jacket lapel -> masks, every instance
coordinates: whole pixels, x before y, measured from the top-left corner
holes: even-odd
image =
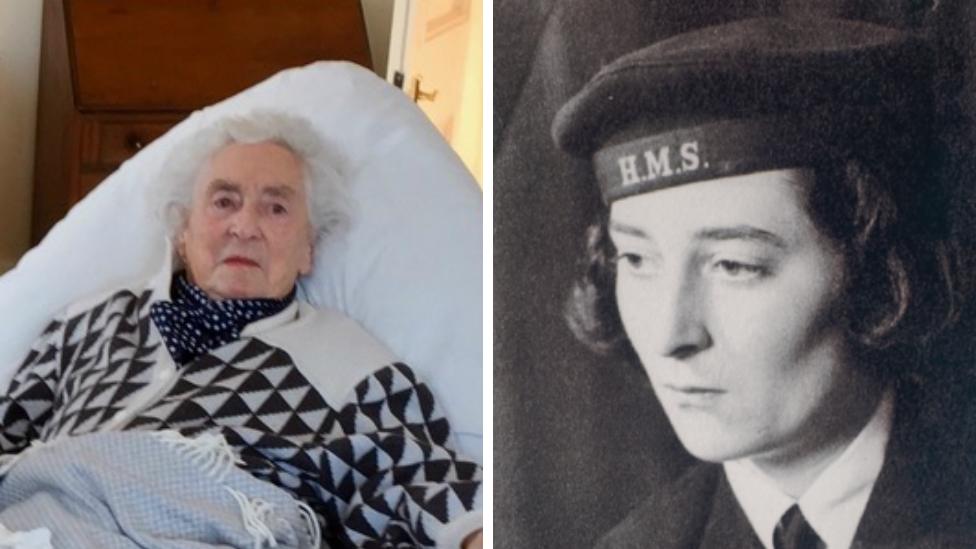
[[[603,538],[598,546],[607,549],[639,548],[672,549],[723,549],[734,547],[738,549],[761,548],[761,544],[735,498],[719,464],[699,464],[694,466],[675,482],[645,501],[622,522]]]
[[[762,544],[737,500],[725,475],[723,470],[719,476],[715,493],[712,502],[712,508],[699,547],[703,549],[723,549],[731,547],[746,549],[763,549]]]
[[[857,549],[890,548],[940,548],[973,547],[976,539],[976,517],[973,513],[973,459],[959,450],[973,447],[960,433],[949,433],[945,426],[959,424],[958,418],[947,419],[941,415],[939,403],[924,400],[925,396],[918,386],[905,386],[899,388],[893,427],[885,457],[885,462],[873,489],[858,528],[853,547]]]
[[[598,547],[606,549],[622,549],[626,548],[687,549],[697,548],[711,508],[709,503],[715,491],[721,470],[719,465],[700,464],[694,466],[675,482],[665,487],[638,506],[619,524],[600,540]]]
[[[918,452],[912,452],[904,437],[909,433],[899,432],[904,430],[904,424],[899,425],[896,417],[896,426],[889,441],[884,464],[873,489],[855,535],[855,546],[866,547],[885,546],[916,539],[922,534],[923,530],[921,522],[924,511],[920,503],[921,492],[916,492],[915,487],[919,484],[915,479],[921,466]]]

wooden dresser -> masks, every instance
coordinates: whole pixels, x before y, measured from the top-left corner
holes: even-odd
[[[31,242],[35,245],[66,212],[124,161],[196,109],[209,105],[251,86],[282,69],[325,59],[349,60],[368,67],[371,63],[360,0],[44,0]]]

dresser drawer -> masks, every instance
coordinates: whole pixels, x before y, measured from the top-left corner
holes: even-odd
[[[80,144],[82,170],[104,172],[113,170],[126,160],[134,155],[151,142],[165,133],[187,115],[184,114],[153,116],[84,116],[81,121]]]
[[[141,110],[147,111],[192,110],[228,97],[288,67],[299,66],[323,59],[350,60],[369,67],[370,57],[360,0],[64,0],[67,30],[71,46],[75,103],[79,109],[94,111]]]

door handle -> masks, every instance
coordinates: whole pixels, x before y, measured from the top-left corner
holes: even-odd
[[[422,100],[435,101],[438,94],[438,90],[426,91],[422,90],[421,85],[422,77],[419,75],[413,78],[413,83],[411,96],[414,102],[418,103]]]

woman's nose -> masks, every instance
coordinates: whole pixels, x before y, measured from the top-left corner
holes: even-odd
[[[679,359],[688,358],[711,346],[712,342],[705,320],[706,300],[707,296],[700,282],[689,276],[682,276],[664,284],[663,290],[659,295],[654,311],[648,312],[655,318],[651,321],[655,327],[654,332],[656,351],[662,356]]]
[[[259,213],[253,209],[245,206],[239,209],[235,212],[230,221],[230,234],[240,239],[249,239],[258,237],[261,234],[259,220]]]

